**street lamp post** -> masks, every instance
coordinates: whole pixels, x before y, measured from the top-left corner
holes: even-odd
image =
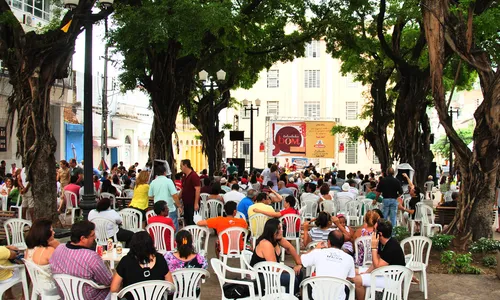
[[[449,143],[449,173],[452,177],[453,175],[453,152],[451,140],[448,137]],[[458,107],[456,108],[450,108],[449,111],[451,126],[453,126],[453,114],[456,113],[458,118],[459,114],[459,109]]]
[[[96,201],[93,182],[93,137],[92,103],[93,105],[92,63],[93,23],[103,18],[103,14],[90,14],[82,16],[84,18],[85,38],[85,52],[84,75],[84,109],[83,113],[84,131],[84,192],[80,206],[83,212],[84,219],[87,219],[89,211],[96,207]],[[100,2],[103,7],[103,11],[111,12],[112,8],[113,0],[101,0]],[[73,9],[77,7],[79,0],[64,0],[64,5],[66,8]]]
[[[202,92],[209,88],[209,115],[210,123],[208,127],[208,139],[213,143],[213,147],[207,147],[207,152],[209,163],[209,176],[213,176],[215,171],[216,165],[216,138],[218,130],[218,126],[216,126],[216,122],[215,109],[215,99],[214,90],[216,86],[216,81],[212,79],[209,75],[207,71],[203,70],[198,73],[199,79],[202,83]],[[217,81],[221,82],[225,80],[226,72],[221,69],[216,73]]]
[[[245,117],[248,110],[250,113],[250,174],[252,174],[253,170],[253,118],[253,111],[257,111],[257,117],[259,114],[259,108],[261,103],[261,99],[256,99],[255,102],[256,107],[254,109],[253,104],[254,103],[250,103],[250,107],[248,107],[249,101],[246,99],[244,99],[243,102],[245,113]]]

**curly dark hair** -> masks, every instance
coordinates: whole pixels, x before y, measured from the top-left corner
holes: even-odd
[[[154,246],[154,242],[150,235],[147,231],[140,231],[133,234],[130,244],[130,250],[128,254],[134,258],[140,263],[150,263],[150,256],[156,254],[157,252]]]

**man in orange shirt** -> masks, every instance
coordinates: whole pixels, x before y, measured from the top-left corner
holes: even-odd
[[[233,201],[230,201],[224,204],[224,210],[226,214],[226,217],[218,217],[212,218],[205,220],[201,220],[201,216],[195,216],[195,223],[199,226],[207,226],[208,228],[215,229],[218,234],[224,230],[233,227],[240,227],[246,229],[248,226],[245,219],[235,218],[237,211],[237,203]],[[225,255],[228,251],[228,239],[227,235],[223,235],[223,241],[224,247],[223,252]],[[217,257],[218,257],[220,252],[220,247],[218,239],[215,244]],[[244,250],[244,242],[243,235],[240,244],[240,250]]]

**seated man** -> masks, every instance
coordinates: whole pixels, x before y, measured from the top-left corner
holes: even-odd
[[[170,218],[169,217],[169,213],[168,206],[166,202],[166,201],[161,200],[155,203],[154,204],[154,209],[156,216],[153,216],[147,219],[147,223],[148,225],[154,223],[162,223],[171,226],[174,230],[175,232],[175,226],[172,219]],[[164,234],[164,238],[166,242],[170,240],[170,231],[166,230]],[[166,243],[167,249],[169,251],[171,251],[169,242]],[[153,236],[151,231],[149,235]]]
[[[365,287],[369,287],[374,284],[379,288],[383,288],[384,283],[382,278],[379,283],[379,279],[375,284],[371,282],[371,272],[377,268],[390,265],[396,265],[405,266],[405,255],[398,241],[392,237],[392,231],[393,227],[390,221],[382,219],[379,219],[374,228],[377,233],[372,235],[371,247],[373,263],[368,269],[359,267],[358,272],[354,279],[356,294],[356,299],[365,299]]]
[[[305,185],[305,192],[303,193],[302,194],[300,199],[302,204],[305,201],[312,201],[319,202],[320,197],[317,195],[315,193],[317,187],[316,184],[312,183],[307,183],[309,184]]]
[[[269,204],[271,204],[271,200],[269,196],[264,192],[262,192],[257,195],[255,199],[255,204],[254,204],[248,208],[248,219],[249,217],[251,231],[255,233],[257,228],[257,225],[255,221],[256,220],[250,221],[250,219],[256,212],[253,210],[256,208],[260,209],[262,211],[271,212],[275,212],[274,208]]]
[[[457,201],[459,194],[458,192],[452,192],[451,197],[452,200],[447,202],[445,202],[439,206],[446,207],[457,207]]]
[[[290,195],[294,196],[294,195],[293,191],[286,187],[285,182],[283,181],[279,181],[278,184],[278,194],[283,195]]]
[[[237,212],[236,208],[237,204],[233,201],[230,201],[224,204],[224,209],[227,216],[225,217],[219,216],[221,217],[210,218],[206,220],[202,220],[201,216],[197,215],[193,218],[197,226],[207,226],[208,228],[215,229],[218,234],[228,228],[233,227],[239,227],[247,229],[247,224],[245,220],[240,218],[235,218],[236,212]],[[226,234],[223,238],[224,249],[222,249],[223,253],[228,253],[229,242]],[[220,245],[217,239],[215,248],[217,257],[219,257],[220,251]],[[244,250],[244,243],[243,238],[240,243],[240,250]]]
[[[70,242],[65,245],[61,245],[57,247],[49,261],[51,266],[52,274],[66,274],[80,278],[90,280],[100,285],[110,286],[112,275],[108,268],[104,263],[103,259],[92,249],[89,248],[93,246],[95,239],[95,225],[89,221],[82,221],[72,225],[71,230]],[[109,293],[109,288],[101,289],[96,289],[88,285],[84,285],[83,290],[83,295],[84,299],[93,299],[102,300],[107,298]]]
[[[317,244],[316,248],[301,256],[302,266],[307,267],[316,266],[315,276],[329,276],[352,281],[355,276],[354,260],[350,255],[344,252],[341,248],[344,243],[344,236],[342,232],[338,230],[329,232],[327,243],[323,242]],[[342,300],[346,299],[345,293],[341,292],[339,296],[338,300]],[[314,299],[314,289],[312,292],[312,299]]]
[[[229,201],[234,201],[238,203],[246,196],[244,194],[239,192],[240,186],[236,183],[231,186],[231,191],[227,192],[223,195],[224,202],[226,203]]]
[[[237,210],[245,215],[245,219],[248,220],[248,208],[254,204],[255,196],[256,198],[257,193],[255,189],[249,189],[245,198],[244,198],[239,202],[237,206]]]

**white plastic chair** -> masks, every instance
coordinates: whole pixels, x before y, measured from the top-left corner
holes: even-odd
[[[153,211],[155,210],[150,210],[146,212],[146,223],[147,221],[150,217],[157,216],[155,212]]]
[[[109,286],[100,285],[90,280],[83,279],[69,275],[65,274],[54,274],[53,277],[60,289],[64,296],[63,299],[68,300],[85,300],[83,293],[83,289],[84,285],[88,285],[95,289],[109,289]]]
[[[371,272],[371,279],[372,287],[367,287],[365,299],[376,300],[376,291],[382,292],[382,300],[407,300],[413,272],[404,266],[391,265],[378,268]],[[382,277],[383,289],[375,286],[376,282],[381,279],[376,277]]]
[[[142,218],[142,214],[139,210],[128,208],[126,208],[119,211],[119,214],[122,218],[122,227],[133,232],[143,231],[142,225],[143,221]]]
[[[295,214],[287,214],[279,218],[281,225],[282,223],[282,228],[287,228],[283,233],[283,238],[289,241],[295,241],[295,248],[297,253],[299,253],[300,247],[300,237],[301,219],[299,215]],[[284,261],[285,257],[285,251],[286,250],[282,249],[281,254],[281,261]],[[297,222],[299,223],[298,230],[297,229]]]
[[[336,198],[335,198],[338,202],[338,204],[337,213],[344,212],[346,212],[346,203],[350,202],[351,201],[356,201],[352,197],[341,195],[336,194]]]
[[[293,193],[293,195],[296,199],[298,195],[298,191],[297,189],[293,187],[289,187],[288,189],[290,189]]]
[[[221,202],[221,201],[213,199],[210,199],[206,201],[206,207],[205,205],[206,213],[206,217],[209,218],[213,218],[217,217],[222,216],[224,203]]]
[[[229,266],[220,260],[216,258],[212,258],[210,261],[212,267],[218,278],[220,286],[222,293],[221,300],[232,300],[225,297],[223,287],[224,284],[229,283],[245,285],[249,287],[250,296],[245,298],[239,298],[245,300],[254,300],[260,298],[260,293],[256,294],[255,291],[255,286],[253,282],[249,281],[244,281],[226,278],[227,270],[231,273],[237,274],[243,276],[249,276],[250,279],[254,280],[257,278],[257,274],[253,271],[248,270],[229,267]],[[256,285],[259,286],[259,284]],[[259,289],[256,290],[259,291]]]
[[[79,215],[81,216],[82,212],[78,205],[79,200],[76,194],[70,191],[64,191],[64,197],[66,205],[66,211],[70,211],[71,213],[71,224],[74,224],[75,221],[76,211],[79,211]],[[75,205],[73,205],[73,201],[71,200],[74,200]]]
[[[328,276],[314,276],[306,279],[302,281],[300,285],[302,288],[302,300],[319,299],[331,299],[335,300],[340,299],[345,299],[345,287],[349,288],[349,296],[348,300],[354,300],[355,293],[354,290],[354,285],[350,282],[346,280],[334,277]],[[309,298],[309,294],[308,290],[310,287],[312,290],[312,298]]]
[[[155,222],[146,226],[145,230],[150,234],[154,241],[154,245],[159,253],[163,254],[174,249],[174,241],[175,229],[167,224]],[[170,231],[170,236],[169,241],[165,241],[165,235],[166,231]]]
[[[199,210],[201,215],[203,219],[207,219],[208,217],[208,212],[206,208],[206,202],[208,201],[208,197],[211,195],[207,193],[201,193],[200,196],[200,201],[199,205],[200,209]]]
[[[259,284],[261,282],[265,285],[260,289],[263,291],[262,300],[271,299],[297,299],[294,295],[295,277],[295,273],[293,269],[281,263],[265,261],[266,262],[261,262],[254,265],[254,270],[258,273],[261,280],[258,281]],[[280,282],[280,277],[283,272],[290,274],[290,279],[288,289],[289,292],[287,294],[282,288]]]
[[[134,193],[134,190],[132,189],[125,189],[122,191],[122,195],[125,197],[133,197]]]
[[[173,281],[176,289],[174,293],[174,299],[191,300],[197,300],[201,298],[197,295],[197,291],[202,283],[205,279],[210,277],[210,274],[207,270],[199,268],[188,268],[184,269],[179,269],[172,272]]]
[[[114,222],[111,221],[111,220],[99,217],[100,218],[94,218],[91,222],[95,224],[95,229],[96,241],[97,245],[107,245],[107,240],[112,237],[116,243],[117,239],[116,233],[118,232],[118,225]],[[113,235],[109,235],[110,231],[112,231],[115,233]]]
[[[39,295],[42,300],[59,299],[61,298],[57,295],[45,295],[46,291],[43,286],[43,282],[48,278],[53,277],[37,265],[31,261],[23,259],[24,264],[33,284],[32,293],[31,299],[34,300],[38,299]],[[24,297],[27,298],[27,296]]]
[[[426,269],[428,265],[430,252],[432,245],[432,240],[427,237],[421,236],[415,236],[404,239],[401,243],[401,247],[405,252],[405,247],[408,243],[410,250],[409,254],[413,256],[411,260],[406,266],[414,272],[421,273],[420,278],[420,291],[424,291],[424,299],[427,299],[428,295],[428,289]]]
[[[426,205],[422,205],[420,208],[421,210],[421,235],[430,237],[434,235],[434,228],[438,228],[440,233],[442,230],[442,225],[440,224],[435,224],[435,219],[434,215],[433,210],[432,208]]]
[[[228,258],[235,258],[239,259],[240,263],[240,268],[244,269],[244,262],[242,258],[242,250],[244,249],[244,245],[247,239],[248,234],[248,230],[240,227],[231,227],[224,230],[218,234],[218,240],[220,244],[220,250],[219,257],[221,257],[222,261],[227,264]],[[227,254],[223,252],[225,248],[227,248]],[[243,243],[243,249],[240,248],[241,243]],[[227,242],[227,247],[225,246]]]
[[[134,300],[162,300],[166,298],[166,293],[175,291],[175,287],[173,283],[163,280],[146,280],[148,281],[139,282],[128,286],[124,288],[118,293],[111,293],[111,299],[115,300],[124,298],[127,293],[131,294]]]
[[[367,212],[368,211],[379,207],[378,203],[375,205],[373,205],[373,200],[371,199],[363,199],[365,200],[361,200],[364,212],[365,215]]]
[[[23,288],[24,298],[27,299],[29,294],[28,282],[24,265],[16,265],[6,266],[0,265],[0,270],[11,270],[15,271],[13,276],[16,276],[13,279],[6,283],[0,283],[0,299],[3,299],[3,294],[9,289],[15,285],[19,283],[21,283]]]
[[[433,182],[426,182],[424,185],[425,193],[425,198],[427,199],[431,199],[432,201],[432,197],[434,184]]]
[[[336,212],[335,202],[331,200],[324,200],[319,204],[320,208],[320,211],[323,211],[328,213],[332,216],[333,216],[337,213]]]
[[[244,263],[246,269],[249,270],[254,271],[254,268],[250,265],[251,259],[253,255],[253,252],[245,249],[242,251],[242,255],[241,257]]]
[[[27,248],[24,231],[26,226],[31,227],[33,222],[18,218],[14,219],[10,219],[4,222],[4,228],[6,236],[7,241],[7,245],[11,245],[16,247],[20,250],[26,250]]]
[[[420,223],[422,218],[421,215],[421,209],[422,205],[425,205],[421,202],[418,202],[416,205],[414,217],[414,219],[410,219],[410,235],[413,236],[414,234],[415,227],[415,223],[418,222]]]
[[[235,214],[235,218],[239,218],[243,219],[247,220],[246,219],[245,215],[241,212],[237,211],[236,216]]]
[[[303,201],[302,204],[301,210],[302,210],[301,216],[303,220],[307,219],[310,220],[316,218],[317,216],[318,203],[316,201],[312,201],[308,200],[307,201]]]
[[[264,227],[265,224],[269,218],[266,215],[258,213],[251,216],[249,219],[250,228],[250,232],[252,240],[253,249],[255,249],[256,245],[256,241],[258,237],[262,234]],[[254,231],[255,228],[255,233]]]
[[[183,228],[182,230],[185,230],[191,233],[193,240],[193,245],[195,249],[196,252],[202,254],[200,255],[206,256],[208,253],[208,245],[210,234],[210,232],[208,228],[195,225],[191,225]]]
[[[100,199],[105,198],[109,198],[111,200],[111,204],[114,210],[116,210],[116,196],[113,194],[105,192],[104,192],[100,194]]]
[[[23,211],[21,200],[21,194],[20,192],[17,198],[16,205],[11,205],[10,208],[11,210],[16,209],[17,209],[18,213],[17,218],[21,219],[22,217],[22,209]],[[8,201],[7,199],[6,201]]]
[[[362,246],[364,251],[363,260],[362,264],[360,266],[364,267],[372,264],[371,242],[371,237],[372,236],[361,236],[356,239],[354,243],[355,249],[355,261],[357,261],[359,256],[359,243]]]
[[[350,223],[354,222],[354,226],[358,226],[362,224],[362,209],[361,211],[362,206],[362,202],[355,200],[357,201],[351,201],[347,203],[346,204],[346,210],[347,214],[346,218],[349,222],[348,225],[352,225]]]

